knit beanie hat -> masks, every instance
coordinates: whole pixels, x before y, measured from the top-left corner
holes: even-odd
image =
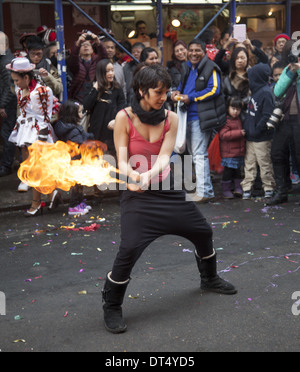
[[[285,38],[286,40],[290,40],[290,38],[287,34],[281,33],[283,34],[278,34],[274,39],[274,45],[276,45],[277,40],[281,38]]]

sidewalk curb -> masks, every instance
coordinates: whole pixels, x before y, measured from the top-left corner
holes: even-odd
[[[85,195],[85,199],[88,200],[96,200],[94,199],[101,201],[104,199],[115,198],[119,196],[119,192],[117,191],[104,191],[106,192],[102,192],[99,196],[91,195]],[[0,205],[0,213],[4,213],[12,211],[20,211],[24,210],[29,209],[31,205],[30,202],[26,201],[26,203],[14,205],[7,206],[1,207]],[[65,202],[61,205],[67,205],[70,201],[71,200],[67,197],[63,197],[63,202]],[[50,202],[46,202],[46,206],[48,206]]]

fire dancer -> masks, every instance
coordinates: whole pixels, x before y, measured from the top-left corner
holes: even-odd
[[[43,86],[35,80],[33,72],[35,65],[31,63],[26,57],[19,57],[12,60],[12,62],[5,67],[11,71],[11,76],[14,83],[16,92],[18,105],[20,112],[17,122],[8,140],[21,148],[23,161],[28,157],[28,147],[35,142],[39,140],[45,142],[54,143],[53,129],[50,123],[52,113],[53,99],[53,91],[48,87]],[[41,209],[41,195],[37,190],[33,189],[33,198],[31,208],[25,212],[25,216],[35,216]],[[28,190],[28,186],[21,183],[24,192]],[[51,198],[51,204],[53,204],[53,198],[56,194]]]
[[[104,308],[104,320],[106,329],[113,333],[120,333],[126,331],[127,327],[123,319],[121,307],[133,267],[147,246],[157,238],[168,234],[179,235],[191,241],[195,247],[195,256],[201,279],[201,289],[226,294],[235,294],[237,291],[234,286],[220,278],[217,274],[216,256],[213,245],[211,228],[194,202],[188,200],[185,191],[173,189],[174,179],[169,167],[170,157],[174,148],[176,138],[178,121],[177,115],[173,112],[165,110],[163,106],[167,98],[167,93],[171,85],[171,79],[165,68],[158,64],[142,68],[135,76],[133,80],[134,95],[131,106],[117,113],[114,131],[114,138],[120,172],[136,181],[136,185],[129,186],[121,195],[121,243],[111,271],[107,275],[103,291]],[[166,191],[164,186],[169,176],[170,186]]]

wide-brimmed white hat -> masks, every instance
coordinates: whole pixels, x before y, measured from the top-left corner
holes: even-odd
[[[36,68],[35,64],[30,63],[30,61],[25,57],[17,57],[12,60],[11,63],[7,64],[6,67],[8,69],[15,72],[27,72],[31,71]]]

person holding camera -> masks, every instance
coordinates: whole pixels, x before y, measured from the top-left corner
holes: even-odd
[[[280,98],[284,97],[283,105],[277,109],[277,116],[273,114],[271,118],[273,125],[276,129],[273,141],[271,153],[276,185],[276,194],[268,201],[267,205],[275,205],[288,202],[288,192],[290,184],[290,164],[289,166],[290,150],[294,155],[295,162],[299,175],[300,169],[300,67],[299,50],[294,50],[294,41],[287,41],[281,62],[286,61],[287,65],[284,70],[274,88],[275,97]]]
[[[72,48],[67,64],[69,69],[73,76],[72,83],[68,93],[69,98],[75,100],[80,103],[82,103],[84,98],[91,88],[95,77],[97,64],[100,60],[108,57],[106,49],[104,45],[94,33],[84,30],[79,37]],[[94,54],[94,47],[96,52]]]

